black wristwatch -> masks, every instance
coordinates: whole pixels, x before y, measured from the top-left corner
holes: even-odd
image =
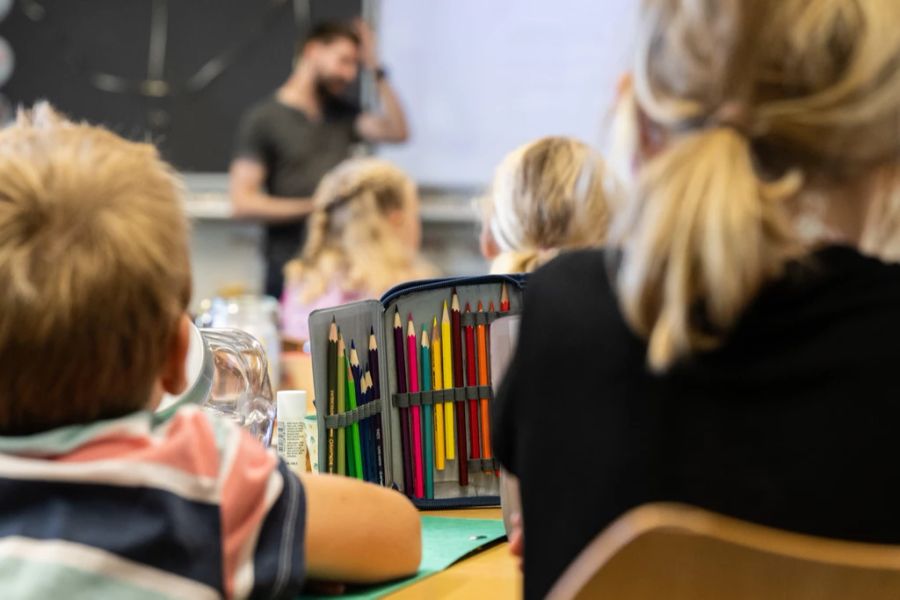
[[[375,80],[380,82],[388,78],[388,72],[386,68],[382,66],[377,66],[373,72]]]

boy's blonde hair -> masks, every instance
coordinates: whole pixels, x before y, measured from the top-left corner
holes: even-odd
[[[714,348],[720,343],[762,287],[781,273],[787,261],[806,252],[786,205],[812,190],[852,186],[887,170],[895,172],[900,154],[900,1],[883,0],[644,0],[634,61],[632,106],[621,105],[628,112],[636,105],[648,120],[650,137],[668,138],[641,171],[634,192],[616,216],[612,235],[623,251],[617,274],[619,300],[629,323],[649,340],[648,361],[658,371],[694,351]],[[897,201],[883,202],[862,239],[863,248],[898,223]],[[896,193],[896,178],[886,190]]]
[[[501,252],[492,266],[492,272],[531,272],[560,250],[595,246],[604,243],[609,217],[609,210],[605,188],[604,165],[598,154],[580,141],[563,137],[545,137],[518,148],[505,157],[496,171],[490,192],[483,199],[484,218],[488,220],[491,234]]]
[[[0,430],[8,434],[21,434],[126,414],[146,406],[190,295],[188,228],[180,203],[180,191],[174,174],[151,145],[129,142],[102,128],[68,122],[42,102],[29,111],[21,111],[16,122],[0,132],[0,345]]]
[[[415,184],[403,171],[387,161],[372,158],[349,159],[336,167],[323,178],[314,196],[314,210],[309,220],[307,241],[299,257],[289,262],[285,269],[288,282],[301,284],[300,301],[311,302],[326,292],[335,283],[344,291],[377,295],[398,283],[431,275],[434,271],[418,258],[416,250],[401,239],[388,217],[393,213],[403,211],[416,211],[417,200]]]

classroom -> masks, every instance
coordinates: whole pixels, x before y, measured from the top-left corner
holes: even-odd
[[[563,600],[884,600],[900,598],[899,403],[892,394],[900,352],[900,206],[900,2],[890,0],[266,0],[1,0],[0,5],[0,598],[542,599]]]

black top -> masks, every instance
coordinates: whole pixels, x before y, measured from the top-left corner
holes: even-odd
[[[312,196],[320,180],[327,172],[349,156],[352,145],[359,141],[355,129],[355,121],[360,111],[358,107],[347,102],[331,99],[324,103],[322,120],[312,120],[302,111],[284,104],[273,97],[259,103],[249,110],[239,126],[236,151],[236,157],[255,159],[265,166],[267,175],[265,183],[266,192],[273,197],[295,198]],[[281,272],[285,263],[297,254],[305,237],[305,218],[292,222],[267,225],[264,252],[267,263],[266,292],[276,297],[280,296],[283,283]]]
[[[646,367],[646,345],[623,322],[601,250],[565,254],[534,274],[529,281],[518,347],[494,408],[494,442],[499,460],[521,480],[525,537],[525,597],[542,598],[580,550],[614,519],[635,506],[654,501],[683,502],[747,520],[794,531],[863,541],[900,542],[900,392],[900,266],[890,266],[845,247],[829,247],[790,267],[787,276],[761,293],[721,350],[687,360],[663,376],[651,376]]]

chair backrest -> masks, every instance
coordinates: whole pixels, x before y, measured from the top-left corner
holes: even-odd
[[[672,504],[648,504],[626,513],[595,538],[579,555],[556,583],[549,596],[553,600],[592,598],[623,600],[651,599],[682,600],[835,600],[858,599],[875,600],[900,599],[900,546],[879,545],[835,540],[793,533],[753,524],[684,505]]]

